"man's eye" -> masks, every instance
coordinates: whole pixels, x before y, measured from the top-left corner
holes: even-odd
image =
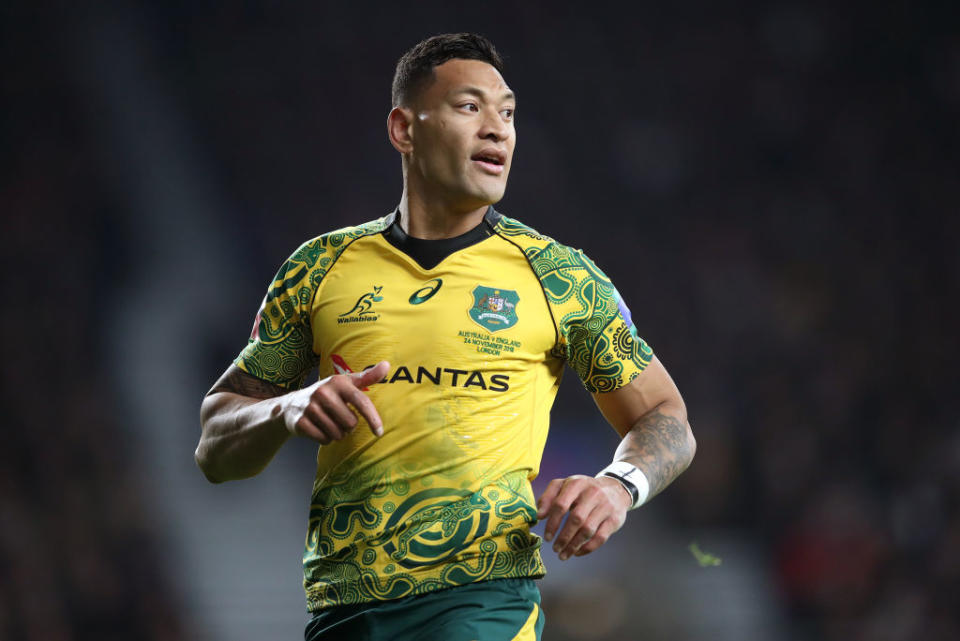
[[[474,103],[465,103],[460,107],[468,111],[475,112],[479,111],[479,110],[478,106]]]
[[[501,114],[505,120],[512,120],[514,116],[514,109],[505,109],[501,111]]]

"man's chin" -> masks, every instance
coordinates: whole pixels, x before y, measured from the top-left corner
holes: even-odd
[[[464,194],[461,198],[455,200],[453,205],[454,209],[464,213],[471,212],[493,205],[500,201],[503,197],[505,191],[498,191],[493,193],[488,192]]]
[[[478,203],[470,209],[474,209],[485,208],[494,205],[500,201],[503,196],[502,192],[495,196],[491,195],[487,196],[480,200],[476,201]]]
[[[483,203],[479,206],[493,205],[503,199],[505,192],[505,184],[498,184],[490,188],[482,188],[473,194],[477,201]]]
[[[497,203],[504,197],[506,189],[505,181],[471,181],[472,184],[461,184],[447,192],[448,203],[455,209],[464,213],[474,211]]]

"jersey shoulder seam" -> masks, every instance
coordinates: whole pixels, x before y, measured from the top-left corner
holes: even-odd
[[[329,257],[330,262],[322,266],[322,270],[316,278],[316,282],[313,286],[309,308],[312,312],[317,294],[324,278],[332,270],[339,258],[353,243],[362,238],[383,232],[389,225],[392,219],[392,214],[358,225],[345,227],[320,235],[309,241],[304,245],[316,245],[322,254],[329,250],[333,254]]]
[[[549,249],[574,264],[566,265],[558,265],[557,268],[571,267],[578,268],[587,267],[586,263],[589,259],[582,250],[571,247],[541,233],[517,220],[501,215],[500,219],[494,227],[494,231],[506,240],[514,238],[519,240],[513,244],[529,247],[536,247],[540,250],[533,255],[537,255],[545,250]],[[523,250],[526,256],[526,249]]]
[[[554,279],[553,289],[547,281],[555,273],[568,273],[572,271],[586,272],[590,278],[599,278],[599,268],[580,250],[563,244],[550,237],[546,236],[518,221],[502,215],[494,229],[501,237],[517,246],[521,250],[539,281],[553,319],[557,337],[557,345],[561,346],[566,343],[569,314],[561,318],[559,304],[572,293],[573,288],[563,291],[555,291],[557,285],[561,285],[565,279]],[[604,282],[609,279],[601,278]]]
[[[543,282],[526,249],[519,240],[524,238],[532,242],[527,246],[532,247],[542,243],[540,252],[552,244],[562,246],[550,237],[541,235],[535,230],[514,219],[502,215],[492,229],[495,234],[518,249],[530,268],[540,287],[551,319],[555,334],[554,350],[559,347],[561,334],[553,308]]]

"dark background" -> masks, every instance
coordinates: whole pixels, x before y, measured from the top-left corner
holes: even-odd
[[[385,215],[400,199],[400,162],[384,134],[393,66],[404,50],[433,33],[468,30],[490,36],[507,59],[506,78],[518,95],[518,147],[503,212],[589,254],[614,280],[646,337],[683,391],[700,448],[693,466],[673,487],[631,517],[604,551],[563,564],[548,554],[545,639],[960,639],[960,439],[957,389],[960,25],[957,3],[712,2],[555,4],[168,2],[152,6],[118,1],[87,8],[5,4],[0,11],[0,117],[3,292],[3,444],[0,448],[0,640],[297,638],[305,619],[297,569],[309,490],[311,452],[304,442],[289,446],[261,478],[227,486],[208,486],[192,463],[200,397],[245,342],[255,310],[276,267],[300,242],[319,233]],[[557,404],[539,488],[552,476],[595,472],[609,460],[616,442],[570,371]],[[686,549],[693,540],[724,561],[702,569]]]

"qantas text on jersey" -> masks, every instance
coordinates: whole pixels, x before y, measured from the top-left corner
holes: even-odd
[[[486,379],[483,372],[476,370],[472,371],[438,366],[434,368],[419,366],[415,368],[400,365],[386,376],[380,383],[394,383],[403,382],[419,384],[431,383],[435,385],[445,384],[450,386],[468,388],[472,387],[495,392],[504,392],[509,390],[509,375],[503,374],[487,374]],[[375,365],[368,365],[364,370],[371,368]]]

